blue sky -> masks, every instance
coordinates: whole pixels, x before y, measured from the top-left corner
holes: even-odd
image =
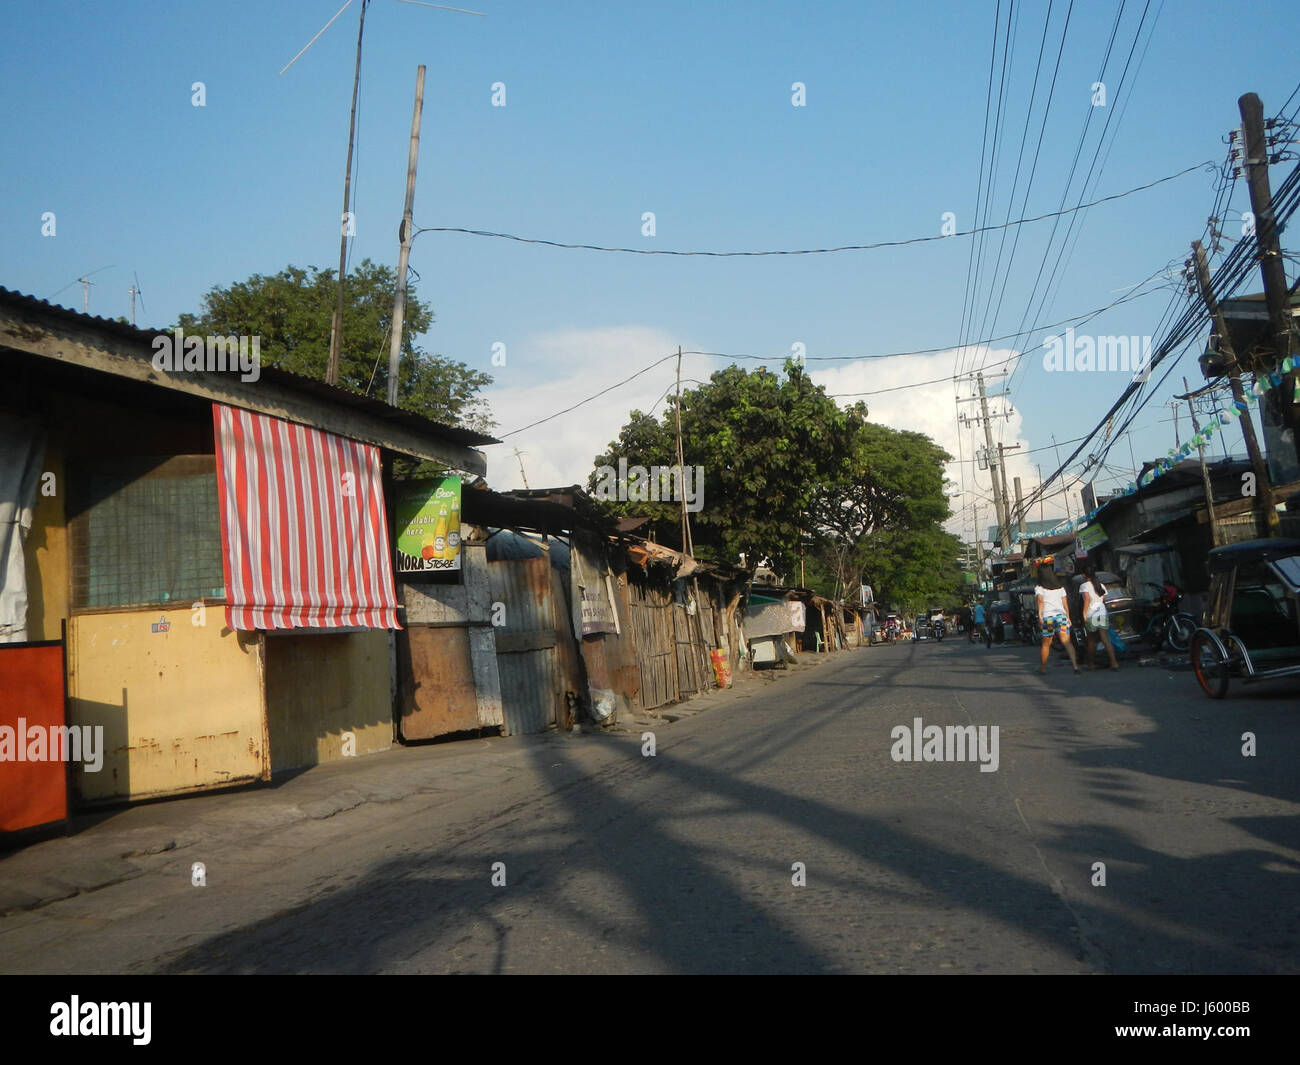
[[[357,231],[349,258],[396,262],[415,67],[428,65],[415,223],[476,228],[561,241],[653,249],[746,250],[815,248],[939,235],[945,211],[962,231],[973,227],[996,2],[752,4],[478,3],[485,19],[390,0],[373,0],[367,14],[354,191]],[[46,298],[93,269],[92,314],[126,315],[134,271],[145,296],[139,324],[166,327],[214,287],[293,265],[335,268],[358,0],[284,76],[277,73],[343,1],[48,3],[5,7],[0,54],[7,150],[0,158],[0,285]],[[438,319],[422,345],[493,373],[489,395],[501,434],[560,410],[677,349],[778,356],[803,343],[814,375],[834,393],[874,391],[953,375],[954,353],[828,364],[814,357],[957,347],[972,237],[829,255],[723,259],[598,254],[431,232],[417,238],[410,262]],[[1238,123],[1237,96],[1255,90],[1273,115],[1296,87],[1297,68],[1259,45],[1297,39],[1300,7],[1270,0],[1235,9],[1196,0],[1123,4],[1102,109],[1090,99],[1120,2],[1074,4],[1026,215],[1057,211],[1085,119],[1085,168],[1110,110],[1104,165],[1087,199],[1121,192],[1226,154],[1222,137]],[[1028,325],[1053,322],[1109,304],[1171,263],[1179,267],[1214,205],[1215,175],[1200,171],[1083,213],[1053,296]],[[671,360],[597,401],[489,449],[489,479],[498,488],[520,487],[520,458],[532,486],[580,481],[631,410],[659,405],[675,371]],[[1051,444],[1087,432],[1124,387],[1124,374],[1046,374],[1039,351],[1028,354],[1012,383],[1014,414],[998,421],[994,436],[1023,448],[1009,468],[1029,487],[1054,466]],[[950,467],[966,516],[989,487],[974,480],[970,429],[958,430],[952,382],[866,396],[875,419],[929,433],[967,462]],[[1004,221],[1048,3],[1017,3],[991,222]],[[968,342],[1019,328],[1053,223],[1023,226],[1000,314],[985,313],[987,282]],[[1159,287],[1079,328],[1091,334],[1151,334],[1174,292]],[[1131,441],[1138,462],[1174,445],[1168,388],[1139,415]],[[1068,2],[1055,2],[1013,217],[1019,210]],[[1053,332],[970,350],[962,367],[1000,363]],[[1128,445],[1121,443],[1098,483],[1108,488],[1132,476]],[[688,355],[683,376],[701,380],[728,360]],[[1237,236],[1247,193],[1237,182],[1225,231]],[[80,309],[82,288],[72,284],[56,300]],[[57,236],[40,235],[44,211],[57,213]],[[792,83],[806,84],[806,107],[792,107]],[[206,107],[191,106],[193,82],[205,83]],[[506,344],[506,366],[490,366],[495,342]],[[506,85],[506,107],[492,107],[493,83]],[[641,235],[645,211],[655,212],[656,236]]]

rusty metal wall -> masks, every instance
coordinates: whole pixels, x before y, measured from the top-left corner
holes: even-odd
[[[626,578],[626,569],[619,573],[616,566],[613,584],[619,631],[582,637],[581,649],[589,687],[593,689],[606,689],[615,691],[620,711],[629,711],[642,706],[642,689],[641,669],[631,621],[631,589]]]
[[[401,689],[400,734],[403,740],[421,740],[480,728],[478,702],[471,661],[469,628],[410,625],[399,636],[399,669]]]
[[[506,730],[510,735],[541,732],[564,719],[565,692],[579,690],[574,678],[576,653],[565,607],[555,604],[555,582],[549,557],[493,561],[488,564],[492,600],[504,604],[504,624],[495,628],[497,658]]]

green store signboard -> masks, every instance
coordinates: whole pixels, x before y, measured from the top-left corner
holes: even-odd
[[[1076,554],[1085,555],[1106,542],[1108,538],[1104,528],[1098,523],[1093,523],[1078,532],[1077,541],[1079,549]]]
[[[396,546],[396,568],[398,572],[426,572],[456,570],[460,568],[460,522],[461,482],[459,476],[439,479],[403,482],[398,488],[395,502]]]

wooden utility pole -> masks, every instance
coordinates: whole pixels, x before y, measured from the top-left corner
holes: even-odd
[[[341,239],[336,308],[332,322],[326,382],[331,385],[338,385],[343,312],[350,199],[350,185],[355,137],[355,120],[358,95],[364,24],[365,15],[369,0],[362,0],[357,45],[349,133],[341,223]]]
[[[1254,93],[1248,93],[1238,99],[1242,121],[1244,163],[1260,257],[1260,266],[1273,336],[1273,357],[1264,368],[1270,371],[1295,350],[1289,297],[1271,194],[1268,171],[1270,159],[1261,99]],[[1285,376],[1283,386],[1275,392],[1283,425],[1292,429],[1297,455],[1300,459],[1300,407],[1294,401],[1298,372],[1292,371]]]
[[[1203,479],[1207,511],[1211,531],[1212,547],[1219,547],[1223,541],[1214,509],[1212,483],[1206,466],[1204,448],[1203,444],[1198,446],[1198,452]],[[1200,430],[1187,378],[1184,376],[1183,380],[1194,433],[1199,436]]]
[[[1021,479],[1018,476],[1013,478],[1015,498],[1015,502],[1017,529],[1019,534],[1022,539],[1026,536],[1027,532],[1022,495]]]
[[[391,406],[397,406],[404,314],[406,305],[408,264],[412,236],[413,202],[419,150],[419,142],[426,66],[418,65],[415,98],[408,157],[408,169],[403,217],[401,222],[399,261],[391,333],[388,374],[387,401]]]
[[[1203,300],[1213,320],[1218,337],[1218,348],[1226,360],[1228,379],[1234,401],[1243,412],[1240,419],[1242,430],[1256,483],[1255,506],[1258,536],[1263,537],[1278,536],[1279,520],[1273,500],[1271,483],[1265,460],[1260,449],[1240,378],[1241,368],[1221,309],[1213,294],[1207,259],[1203,246],[1199,240],[1192,243],[1193,259],[1192,263]]]

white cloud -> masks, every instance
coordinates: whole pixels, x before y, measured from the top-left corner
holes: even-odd
[[[663,331],[637,326],[569,330],[539,335],[509,348],[506,366],[493,369],[496,384],[485,393],[502,435],[568,408],[676,351],[678,342]],[[634,380],[570,412],[507,438],[503,444],[486,448],[490,485],[502,492],[524,487],[519,462],[521,458],[530,488],[585,484],[594,460],[618,434],[633,409],[649,410],[675,382],[677,360],[670,358]],[[683,358],[683,378],[700,378],[707,359]],[[526,375],[536,383],[512,385],[516,366],[521,379]]]
[[[973,419],[980,414],[978,402],[957,403],[957,398],[976,395],[975,385],[964,379],[958,386],[952,379],[957,366],[955,350],[877,360],[863,360],[822,369],[809,362],[813,379],[846,406],[860,399],[868,404],[870,420],[896,429],[924,433],[955,457],[945,468],[956,498],[950,500],[955,515],[947,528],[968,538],[972,528],[972,502],[977,506],[980,531],[996,524],[990,472],[978,468],[975,449],[984,444],[983,425],[958,426],[958,411]],[[1020,445],[1019,451],[1007,451],[1006,481],[1010,497],[1014,500],[1014,477],[1020,476],[1025,497],[1039,484],[1034,456],[1025,455],[1030,446],[1023,436],[1021,412],[1009,409],[1006,397],[989,400],[990,430],[994,444]],[[963,369],[985,366],[985,389],[990,394],[1004,391],[1002,374],[1016,364],[1007,362],[1016,355],[1014,349],[968,348]],[[1037,518],[1039,508],[1035,505],[1027,517]],[[1050,500],[1045,515],[1054,517]]]

